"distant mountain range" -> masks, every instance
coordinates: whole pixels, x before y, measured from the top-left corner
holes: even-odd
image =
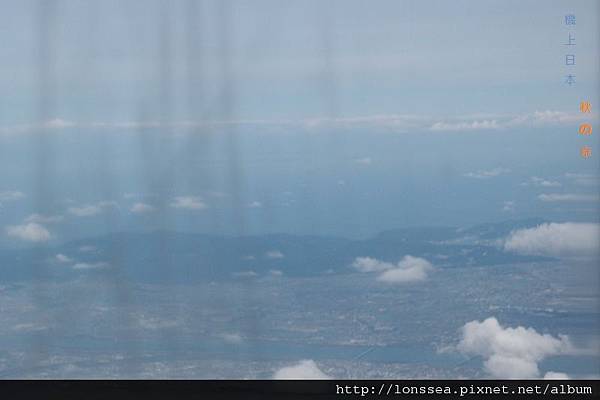
[[[52,280],[69,280],[84,274],[103,276],[141,283],[186,283],[232,279],[250,279],[258,277],[283,275],[292,277],[352,273],[351,264],[356,257],[370,257],[389,262],[396,262],[406,255],[422,257],[442,268],[507,264],[550,260],[544,257],[519,255],[504,251],[498,242],[513,230],[537,226],[545,221],[532,219],[479,225],[466,229],[447,227],[418,227],[386,231],[366,240],[355,240],[323,236],[301,236],[282,234],[240,237],[232,237],[162,231],[149,233],[119,233],[81,240],[54,247],[40,247],[24,250],[7,250],[0,253],[0,283],[45,279]]]

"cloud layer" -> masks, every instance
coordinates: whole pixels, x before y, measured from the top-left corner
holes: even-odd
[[[433,270],[432,264],[423,258],[415,257],[408,255],[396,264],[382,261],[368,257],[359,257],[355,259],[351,266],[359,272],[368,273],[375,272],[379,273],[377,280],[382,282],[391,283],[401,283],[416,282],[425,280],[429,271]]]
[[[131,212],[135,214],[145,214],[153,212],[156,210],[155,207],[145,203],[138,202],[134,204],[131,206],[130,211]]]
[[[487,179],[499,176],[510,172],[510,169],[500,167],[489,170],[481,170],[474,172],[470,172],[462,175],[469,178],[480,179]]]
[[[301,360],[300,362],[292,366],[284,367],[275,372],[273,379],[286,380],[311,380],[309,379],[320,380],[331,379],[331,377],[321,371],[313,360]]]
[[[566,173],[564,176],[575,184],[581,186],[598,186],[600,183],[600,177],[591,174],[581,173]]]
[[[265,253],[265,257],[269,259],[281,259],[285,257],[283,253],[278,250],[270,250]]]
[[[37,223],[32,222],[24,224],[13,226],[7,226],[6,231],[7,235],[11,237],[26,241],[38,243],[45,242],[51,239],[51,235],[49,231],[44,227]]]
[[[558,187],[562,186],[560,182],[548,180],[540,177],[532,176],[529,181],[522,183],[522,186],[529,186],[529,185],[537,187]]]
[[[71,263],[74,261],[71,258],[63,254],[60,253],[55,256],[55,260],[60,263]]]
[[[62,222],[64,218],[62,215],[43,215],[39,214],[35,213],[37,214],[32,214],[28,216],[25,220],[25,222],[30,222],[42,224],[49,224]]]
[[[207,205],[203,202],[201,198],[196,196],[179,196],[174,198],[170,205],[171,207],[179,209],[198,210],[207,208]]]
[[[551,193],[549,194],[542,194],[538,196],[538,199],[544,202],[596,202],[600,201],[600,198],[596,195],[581,194],[567,193]]]
[[[522,229],[512,232],[505,241],[504,246],[505,250],[523,254],[555,256],[586,256],[597,255],[600,251],[600,224],[586,223],[546,223],[533,228]]]
[[[573,347],[566,336],[553,337],[547,334],[541,334],[533,329],[520,326],[516,328],[509,327],[505,328],[500,325],[496,318],[491,317],[483,321],[472,321],[465,324],[462,328],[462,337],[457,347],[459,351],[471,355],[478,355],[484,358],[484,369],[495,379],[533,379],[540,378],[538,363],[546,357],[563,354],[568,354],[573,351]]]
[[[89,204],[78,207],[70,207],[67,211],[71,214],[77,217],[91,217],[97,215],[101,213],[106,209],[110,207],[115,207],[118,205],[113,201],[101,201],[95,204]]]
[[[110,266],[108,263],[104,262],[86,263],[88,262],[80,262],[73,265],[72,268],[76,270],[84,270],[99,269],[106,268]]]
[[[396,132],[409,132],[418,131],[447,132],[492,131],[520,127],[538,127],[567,124],[581,121],[586,118],[597,118],[596,114],[588,115],[549,110],[519,114],[489,114],[445,116],[399,114],[371,115],[323,118],[255,120],[167,121],[144,121],[78,122],[57,118],[41,123],[16,125],[0,127],[0,134],[22,134],[59,131],[77,131],[77,129],[110,130],[120,129],[133,131],[166,129],[165,128],[194,131],[225,126],[239,126],[273,128],[278,130],[303,129],[308,131],[337,129],[346,130],[353,129],[376,128]]]
[[[22,192],[16,191],[0,191],[0,202],[7,201],[15,201],[24,198],[25,196]]]

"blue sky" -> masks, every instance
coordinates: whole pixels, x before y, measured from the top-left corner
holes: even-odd
[[[30,123],[45,117],[91,122],[114,122],[165,119],[188,120],[267,120],[402,114],[431,115],[439,117],[485,113],[519,113],[540,110],[575,110],[580,97],[598,97],[598,3],[593,1],[502,1],[479,3],[470,1],[446,2],[442,1],[412,2],[379,1],[367,7],[363,2],[289,2],[284,5],[277,1],[241,2],[170,2],[168,6],[158,1],[110,1],[94,4],[63,0],[52,5],[31,1],[4,4],[2,16],[3,35],[12,43],[1,50],[3,74],[0,80],[2,90],[13,94],[4,100],[0,118],[5,124]],[[567,13],[575,13],[577,87],[568,88],[563,82],[565,45],[568,31],[562,20]],[[48,77],[47,109],[40,110],[40,80]]]

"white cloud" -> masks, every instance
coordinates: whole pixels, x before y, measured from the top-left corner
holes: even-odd
[[[275,276],[280,277],[278,276],[283,276],[283,272],[280,270],[270,270],[269,272],[271,276]]]
[[[372,164],[372,159],[369,157],[363,157],[365,158],[361,158],[355,159],[355,162],[358,164],[364,165],[368,165]]]
[[[319,369],[316,363],[312,360],[303,360],[292,366],[284,367],[275,372],[273,379],[284,380],[323,380],[332,379],[332,378]]]
[[[496,120],[476,120],[468,122],[436,122],[429,128],[434,131],[457,131],[480,130],[498,129],[501,127]]]
[[[78,125],[76,123],[59,118],[55,118],[47,121],[36,123],[21,124],[3,127],[0,127],[0,133],[9,134],[21,134],[60,129],[74,127]]]
[[[118,207],[118,203],[114,201],[101,201],[97,203],[99,207]]]
[[[386,270],[377,277],[377,280],[388,283],[402,283],[422,281],[427,279],[427,272],[433,269],[433,265],[423,258],[414,257],[407,255],[399,262],[395,268]]]
[[[585,256],[597,254],[600,250],[600,224],[588,223],[546,223],[533,228],[524,229],[513,231],[506,239],[504,245],[505,250],[524,254],[539,255],[562,256]]]
[[[100,201],[99,203],[93,204],[84,205],[79,207],[70,207],[67,211],[71,214],[78,217],[89,217],[97,215],[103,212],[107,208],[112,207],[116,207],[119,205],[113,201]]]
[[[466,354],[482,356],[485,360],[484,364],[485,370],[495,379],[535,379],[540,377],[538,363],[546,357],[574,352],[573,347],[566,336],[554,337],[548,334],[540,334],[533,329],[520,326],[516,328],[503,328],[493,316],[483,321],[472,321],[465,324],[462,328],[462,338],[457,346],[458,350]]]
[[[532,177],[531,179],[534,185],[544,187],[560,187],[561,183],[560,182],[547,180],[536,177]]]
[[[559,123],[569,123],[581,120],[585,117],[575,113],[570,113],[559,111],[546,110],[544,111],[536,111],[531,115],[529,115],[525,118],[529,118],[535,123],[550,123],[554,124]]]
[[[68,208],[68,212],[73,215],[79,217],[87,217],[96,215],[102,212],[102,208],[96,205],[84,205],[86,206],[76,207],[72,207]]]
[[[6,228],[6,232],[9,236],[23,240],[33,242],[45,242],[51,239],[51,235],[49,231],[43,226],[39,224],[31,222],[22,225],[10,226]]]
[[[515,210],[515,202],[513,201],[504,201],[502,210],[505,212],[514,212]]]
[[[249,208],[260,208],[262,207],[262,203],[258,201],[254,201],[249,204],[248,205]]]
[[[172,319],[165,319],[158,317],[147,316],[143,314],[135,315],[136,320],[140,327],[146,330],[159,330],[175,328],[179,325],[179,321]]]
[[[544,202],[596,202],[600,201],[600,197],[597,195],[575,194],[542,194],[538,196],[538,199]]]
[[[156,210],[155,207],[145,203],[138,202],[138,203],[133,204],[131,208],[130,207],[130,212],[134,213],[135,214],[142,214],[154,212]]]
[[[571,180],[576,184],[582,186],[598,186],[600,182],[600,177],[591,174],[581,173],[565,173],[565,177]]]
[[[60,129],[64,128],[73,127],[76,125],[74,122],[63,120],[65,119],[55,118],[55,119],[44,122],[44,126],[45,128],[56,129]]]
[[[226,342],[233,344],[238,344],[242,343],[243,339],[239,333],[225,333],[221,335],[221,338]]]
[[[242,271],[233,273],[233,276],[237,278],[252,278],[258,276],[258,275],[255,271],[251,270],[247,271]]]
[[[180,197],[175,197],[170,205],[174,208],[183,209],[195,210],[199,210],[207,208],[207,205],[203,202],[201,198],[196,196],[178,196]]]
[[[533,379],[539,377],[539,371],[537,361],[526,358],[517,357],[493,354],[483,363],[486,370],[493,378],[500,379]]]
[[[277,250],[271,250],[265,253],[265,257],[271,259],[280,259],[284,258],[284,254]]]
[[[55,256],[55,260],[60,263],[69,263],[73,262],[73,259],[63,254],[58,254]]]
[[[374,127],[396,131],[406,131],[413,129],[425,128],[431,121],[430,117],[426,117],[413,115],[400,115],[393,114],[389,115],[379,115],[359,116],[347,117],[325,118],[309,118],[299,121],[299,125],[313,131],[317,129],[342,129],[363,128]]]
[[[396,264],[379,260],[369,257],[359,257],[355,259],[351,266],[358,271],[364,273],[370,273],[375,272],[380,273],[376,280],[389,283],[401,283],[421,281],[425,280],[429,271],[433,269],[432,264],[423,258],[415,257],[407,255]]]
[[[41,324],[35,323],[23,323],[21,324],[17,324],[12,327],[13,330],[23,332],[33,332],[46,330],[49,328],[46,326]]]
[[[548,180],[534,176],[529,179],[530,180],[521,184],[524,186],[530,186],[528,185],[539,187],[558,187],[562,186],[560,182]]]
[[[0,134],[21,134],[52,131],[62,131],[66,128],[121,130],[155,130],[165,128],[175,128],[180,132],[197,132],[199,128],[208,128],[228,125],[270,128],[279,131],[291,128],[298,128],[310,131],[324,131],[358,129],[367,132],[377,129],[395,132],[411,132],[427,130],[437,132],[458,132],[484,130],[492,131],[518,127],[537,127],[570,124],[590,117],[581,113],[569,113],[561,111],[545,110],[541,111],[537,110],[526,114],[489,114],[446,116],[398,114],[382,114],[328,118],[322,118],[255,120],[221,120],[199,121],[171,121],[161,122],[153,120],[137,121],[114,121],[76,122],[58,118],[49,121],[0,127]],[[596,114],[592,113],[591,118],[596,118]]]
[[[359,257],[354,260],[351,266],[360,272],[366,272],[364,273],[373,272],[380,272],[391,269],[395,268],[395,265],[391,263],[381,261],[374,258],[368,257]]]
[[[5,201],[13,201],[21,199],[25,197],[24,193],[23,193],[19,191],[0,191],[0,202]]]
[[[546,372],[543,378],[543,379],[548,380],[567,380],[572,379],[566,373],[549,371],[547,372]]]
[[[80,247],[79,246],[79,251],[82,252],[91,252],[96,251],[96,247],[94,246],[89,245],[85,245]]]
[[[76,263],[72,268],[77,270],[81,270],[98,269],[105,268],[109,266],[109,264],[105,262],[88,263],[84,262],[79,262],[81,263]]]
[[[560,111],[547,110],[543,111],[536,111],[532,113],[508,116],[504,117],[501,124],[503,128],[520,127],[539,127],[544,126],[568,124],[586,119],[586,116],[579,113],[571,113]]]
[[[510,172],[510,169],[498,167],[490,170],[481,170],[474,172],[470,172],[462,175],[469,178],[480,179],[487,179],[499,176]]]
[[[24,222],[31,222],[41,224],[45,224],[58,223],[62,221],[63,221],[64,217],[61,215],[46,215],[36,214],[32,214],[26,218]]]

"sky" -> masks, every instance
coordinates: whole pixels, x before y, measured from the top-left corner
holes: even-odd
[[[5,193],[0,210],[0,224],[16,227],[33,214],[63,216],[56,238],[67,239],[110,231],[159,228],[233,234],[257,234],[269,232],[318,233],[363,237],[400,226],[431,225],[465,226],[488,221],[536,217],[562,222],[598,221],[598,157],[582,160],[579,148],[588,144],[598,153],[597,134],[586,138],[576,133],[581,122],[598,123],[600,72],[597,1],[531,1],[453,2],[381,1],[367,5],[363,2],[280,2],[110,1],[92,4],[75,1],[5,3],[0,30],[12,45],[2,47],[0,85],[4,93],[0,110],[0,191]],[[592,102],[591,114],[579,113],[580,101]],[[573,51],[577,57],[575,66],[565,66],[565,55]],[[575,26],[565,26],[564,15],[576,15]],[[574,86],[564,82],[569,72],[577,75]],[[576,46],[565,46],[569,33],[574,34]],[[70,211],[88,206],[89,216]],[[187,206],[177,206],[177,198],[187,198]],[[17,191],[19,199],[6,200]]]
[[[593,0],[420,1],[122,0],[0,1],[0,204],[0,343],[0,376],[234,377],[340,377],[435,377],[598,377],[598,255],[600,251],[600,2]],[[584,123],[594,127],[590,135],[578,134]],[[586,145],[593,151],[587,159],[579,154]],[[580,111],[582,101],[591,106],[589,113]]]

